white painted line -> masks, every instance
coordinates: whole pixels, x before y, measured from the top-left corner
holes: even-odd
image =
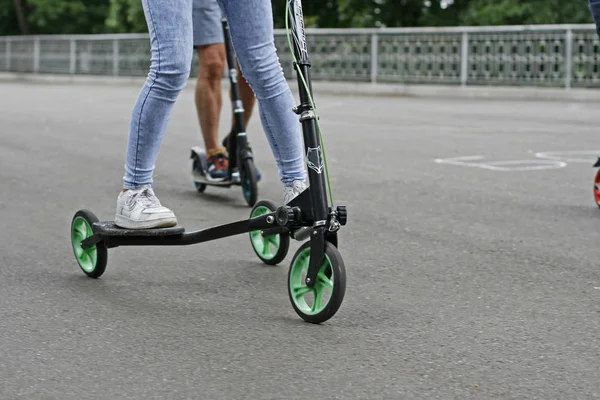
[[[462,166],[485,169],[495,171],[507,172],[514,171],[535,171],[557,169],[564,168],[567,164],[566,162],[550,160],[511,160],[507,161],[481,162],[471,162],[474,161],[479,161],[485,158],[482,156],[465,156],[461,157],[457,157],[444,159],[436,159],[435,162],[441,164],[446,164]]]
[[[535,153],[535,156],[539,158],[544,159],[562,161],[576,163],[594,163],[600,155],[600,150],[585,150],[581,151],[562,151],[540,152]]]

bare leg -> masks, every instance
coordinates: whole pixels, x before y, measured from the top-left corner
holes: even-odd
[[[239,65],[237,65],[239,79],[238,80],[241,100],[244,108],[244,115],[245,125],[247,126],[251,118],[252,114],[256,101],[255,95],[253,91],[246,80],[243,76],[240,70]],[[232,115],[232,131],[235,126],[235,121]],[[232,94],[230,90],[230,99],[232,98]]]
[[[198,50],[199,54],[199,70],[197,83],[195,93],[195,101],[199,120],[204,141],[207,153],[220,147],[218,139],[218,132],[222,102],[221,81],[224,73],[226,61],[224,44],[214,44],[206,46],[200,46]]]

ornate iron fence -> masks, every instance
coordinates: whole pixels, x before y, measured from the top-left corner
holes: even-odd
[[[600,46],[594,25],[535,25],[525,26],[430,28],[344,29],[307,29],[312,64],[311,73],[315,80],[391,83],[478,85],[577,87],[600,87],[598,68],[600,57]],[[145,76],[148,72],[150,47],[147,34],[124,34],[120,35],[28,36],[0,37],[0,71],[31,73],[128,76]],[[292,77],[292,61],[284,31],[276,30],[275,41],[286,76]],[[192,77],[197,73],[197,62],[194,58]]]

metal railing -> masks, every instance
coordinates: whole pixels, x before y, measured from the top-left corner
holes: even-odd
[[[600,47],[594,25],[552,25],[432,28],[338,29],[307,29],[312,75],[315,80],[392,83],[468,85],[514,85],[564,87],[600,87],[599,65]],[[128,76],[146,76],[148,72],[150,46],[147,34],[118,34],[114,35],[90,35],[10,36],[0,37],[0,71],[31,73]],[[284,30],[275,30],[275,41],[286,76],[292,79],[292,60]],[[196,57],[192,66],[192,77],[197,73]]]

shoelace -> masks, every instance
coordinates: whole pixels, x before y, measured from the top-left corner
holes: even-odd
[[[289,186],[285,186],[284,189],[284,199],[286,203],[298,195],[302,192],[304,188],[303,184],[295,181]]]
[[[161,205],[158,199],[150,189],[144,189],[133,196],[132,200],[135,201],[144,206],[152,206],[157,207]]]

